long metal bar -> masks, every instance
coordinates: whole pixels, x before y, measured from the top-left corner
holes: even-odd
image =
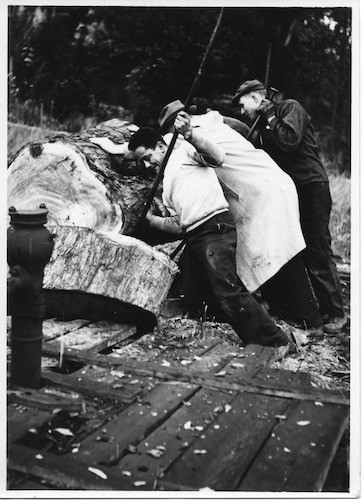
[[[271,54],[272,45],[270,42],[268,49],[265,77],[265,87],[268,91],[269,72],[270,68],[270,64]],[[247,139],[249,140],[257,127],[260,120],[260,115],[258,115],[249,131],[247,135]]]
[[[172,138],[162,162],[161,166],[155,180],[148,197],[144,205],[142,213],[136,227],[135,233],[138,234],[145,219],[148,211],[151,205],[157,189],[162,178],[167,164],[176,142],[178,135],[178,131],[174,131]],[[197,73],[188,95],[184,103],[185,109],[188,109],[192,101],[194,93],[198,85],[207,59],[209,55],[218,30],[220,25],[224,10],[224,6],[221,9],[214,29]]]
[[[265,88],[268,89],[269,74],[270,68],[270,61],[271,57],[272,43],[270,43],[269,46],[268,50],[266,67],[265,80]]]

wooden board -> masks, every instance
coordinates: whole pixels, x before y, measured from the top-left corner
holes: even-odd
[[[336,449],[347,424],[349,415],[348,408],[343,406],[309,401],[303,401],[286,411],[286,417],[272,435],[263,448],[240,484],[238,489],[242,491],[321,491],[326,478],[329,466],[335,454]]]
[[[86,325],[90,324],[90,321],[85,319],[78,319],[70,321],[62,321],[56,318],[51,318],[43,321],[43,336],[45,341],[49,341],[66,334],[70,332],[76,331]]]
[[[63,393],[59,390],[47,390],[45,387],[39,390],[23,389],[18,390],[14,389],[8,391],[8,403],[15,403],[41,409],[50,410],[57,408],[67,409],[69,411],[80,411],[82,408],[82,399],[79,394],[74,393],[72,394],[67,394]]]
[[[132,486],[135,481],[145,481],[145,485],[141,486],[141,489],[151,490],[155,488],[160,479],[169,481],[170,478],[166,477],[165,472],[176,461],[180,462],[180,458],[189,447],[193,446],[195,442],[199,442],[201,447],[205,446],[207,430],[216,422],[220,413],[225,411],[225,406],[229,404],[234,396],[207,389],[201,389],[172,415],[169,419],[147,436],[137,447],[135,454],[128,454],[116,465],[122,474],[126,471],[130,474],[129,478]],[[175,484],[182,487],[194,488],[194,484],[182,484],[179,477]]]
[[[178,462],[174,463],[164,476],[165,481],[176,482],[177,477],[179,484],[187,484],[195,488],[208,487],[215,490],[234,490],[238,485],[243,473],[249,466],[252,459],[277,423],[276,415],[280,415],[289,404],[285,399],[275,398],[252,394],[235,394],[230,403],[219,415],[214,426],[210,426],[206,432],[206,439],[195,442],[184,454]],[[205,452],[202,456],[195,451],[202,448]],[[282,382],[286,380],[286,374],[281,372]]]
[[[65,347],[84,351],[82,352],[99,352],[110,346],[135,334],[137,329],[135,325],[124,325],[116,323],[112,323],[107,321],[100,321],[100,322],[89,324],[67,334],[59,336],[55,339],[50,341],[49,345],[60,346],[62,342]]]
[[[341,394],[312,387],[309,374],[270,368],[276,357],[276,350],[257,346],[242,348],[226,346],[224,341],[209,343],[202,339],[195,349],[187,349],[182,357],[183,349],[174,355],[161,346],[159,356],[155,352],[158,341],[149,347],[152,338],[135,342],[151,354],[142,362],[123,356],[121,347],[119,357],[97,353],[110,339],[109,323],[102,323],[102,334],[97,338],[98,326],[88,324],[62,337],[76,340],[79,332],[84,348],[64,348],[64,359],[85,365],[72,373],[64,374],[49,370],[43,373],[44,388],[17,395],[29,411],[28,405],[37,405],[50,411],[41,410],[39,419],[33,418],[21,423],[21,413],[14,412],[25,407],[11,404],[10,420],[14,420],[10,427],[9,470],[24,476],[24,482],[14,481],[14,488],[50,484],[52,488],[96,490],[184,490],[195,491],[205,487],[218,491],[321,491],[348,419],[349,401]],[[83,417],[74,435],[61,445],[61,455],[50,438],[42,449],[35,449],[26,435],[30,422],[35,429],[52,418],[55,402],[61,405],[76,404],[75,411]],[[43,351],[55,359],[59,356],[59,336],[43,344]]]
[[[122,490],[124,486],[124,481],[122,476],[116,476],[108,471],[107,480],[100,477],[93,472],[89,470],[90,464],[78,462],[76,458],[76,454],[58,456],[51,453],[38,452],[19,445],[13,445],[10,449],[8,455],[8,465],[9,469],[28,474],[44,479],[60,489],[89,490]],[[35,458],[40,455],[43,458]]]
[[[81,460],[91,455],[94,465],[110,464],[118,460],[126,453],[129,446],[135,446],[151,432],[160,425],[178,408],[196,392],[198,388],[189,384],[175,384],[165,383],[155,387],[141,402],[131,404],[128,408],[121,412],[119,416],[105,425],[105,434],[110,438],[106,441],[96,441],[94,436],[90,436],[83,441],[78,457]]]
[[[256,383],[249,376],[249,380],[245,380],[240,377],[223,376],[209,375],[204,372],[193,372],[190,370],[164,366],[160,363],[142,363],[135,361],[132,362],[112,356],[108,356],[100,354],[84,354],[76,350],[65,348],[64,358],[86,364],[93,364],[97,366],[110,367],[121,367],[126,373],[133,373],[138,375],[154,377],[163,380],[177,380],[183,382],[192,382],[205,387],[209,387],[222,390],[234,390],[294,399],[328,402],[349,405],[348,395],[341,391],[333,391],[302,387],[302,390],[298,391],[289,384],[279,384],[275,387],[265,386],[262,382]],[[43,353],[49,356],[59,357],[59,352],[53,346],[45,345],[43,348]]]
[[[263,368],[268,367],[276,361],[276,354],[275,349],[268,347],[257,345],[249,345],[244,348],[240,354],[229,361],[224,367],[224,372],[235,380],[238,379],[249,379],[259,372]]]
[[[266,367],[264,368],[259,370],[258,369],[251,380],[255,383],[261,383],[265,387],[273,387],[281,386],[282,382],[282,370]],[[305,372],[296,372],[288,370],[284,370],[285,376],[285,384],[290,386],[291,388],[302,391],[303,388],[307,391],[312,390],[311,378],[310,374]]]
[[[104,369],[96,367],[85,367],[72,374],[68,375],[52,372],[43,373],[43,381],[47,384],[74,390],[80,393],[95,397],[119,402],[120,403],[130,403],[135,400],[138,395],[141,391],[143,386],[147,385],[147,380],[142,380],[129,376],[125,376],[122,371]]]
[[[195,441],[182,457],[165,473],[164,480],[185,485],[198,489],[202,487],[208,487],[215,490],[235,490],[244,471],[249,465],[253,457],[258,451],[277,422],[275,415],[282,412],[287,405],[286,401],[281,399],[249,394],[240,394],[231,402],[229,411],[224,410],[216,421],[217,428],[213,425],[206,430],[206,439]],[[203,455],[195,453],[201,449],[205,451]]]
[[[14,403],[8,405],[7,412],[7,433],[8,443],[11,444],[27,433],[30,428],[36,428],[51,417],[51,411],[36,409],[30,406],[25,407]]]

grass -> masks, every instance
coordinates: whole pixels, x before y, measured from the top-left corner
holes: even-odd
[[[350,221],[350,214],[351,210],[350,201],[350,194],[351,180],[342,174],[334,173],[329,174],[330,186],[333,202],[330,225],[330,229],[332,237],[332,246],[334,254],[338,256],[346,262],[350,262],[350,244],[351,240]],[[56,132],[56,131],[49,128],[43,128],[18,124],[8,123],[8,161],[9,163],[19,149],[27,143],[42,140]],[[326,165],[327,169],[330,166]]]
[[[349,262],[350,260],[351,228],[351,179],[350,179],[343,175],[334,174],[329,175],[330,189],[333,201],[330,223],[330,230],[332,237],[332,246],[334,254],[340,256],[344,261]]]
[[[44,140],[48,136],[53,134],[57,131],[47,128],[42,128],[38,127],[12,123],[8,122],[8,138],[7,136],[8,152],[7,157],[9,163],[19,150],[25,145],[29,143]]]

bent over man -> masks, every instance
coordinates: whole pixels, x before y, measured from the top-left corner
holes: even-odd
[[[246,289],[237,276],[235,258],[237,238],[235,226],[220,184],[213,168],[222,165],[224,158],[224,151],[213,143],[200,131],[192,129],[190,118],[186,112],[180,111],[175,118],[174,125],[176,129],[183,137],[177,141],[165,169],[163,183],[163,200],[173,219],[178,221],[180,229],[184,233],[188,249],[206,284],[212,292],[231,325],[244,343],[256,343],[269,346],[282,346],[290,343],[290,337],[277,326],[272,319]],[[130,138],[129,147],[138,159],[145,160],[160,167],[168,146],[159,134],[149,128],[141,128]],[[171,219],[149,215],[150,224],[156,228],[168,230],[171,226]]]
[[[331,333],[339,332],[346,322],[341,293],[341,287],[332,253],[329,223],[332,201],[329,189],[328,177],[320,159],[310,116],[297,100],[289,99],[274,103],[267,99],[265,86],[259,80],[251,80],[243,83],[238,89],[233,99],[233,104],[240,106],[241,113],[248,115],[252,121],[260,115],[258,130],[254,145],[265,150],[286,173],[291,176],[296,186],[299,200],[301,226],[307,247],[304,253],[304,259],[319,306],[320,312],[324,322],[324,331]]]

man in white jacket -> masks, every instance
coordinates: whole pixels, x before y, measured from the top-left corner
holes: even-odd
[[[163,201],[172,217],[163,218],[149,213],[148,218],[152,227],[169,230],[178,222],[178,231],[184,233],[189,254],[209,290],[219,305],[231,325],[244,343],[254,343],[276,347],[290,344],[291,340],[290,336],[281,330],[248,291],[237,276],[235,255],[237,239],[234,221],[229,211],[229,207],[213,167],[221,166],[225,157],[223,149],[208,139],[204,133],[192,128],[189,115],[184,111],[180,111],[175,118],[174,126],[181,136],[171,154],[164,173],[163,186]],[[167,145],[164,139],[152,129],[140,128],[130,139],[129,150],[133,151],[136,158],[160,167],[167,150]]]

